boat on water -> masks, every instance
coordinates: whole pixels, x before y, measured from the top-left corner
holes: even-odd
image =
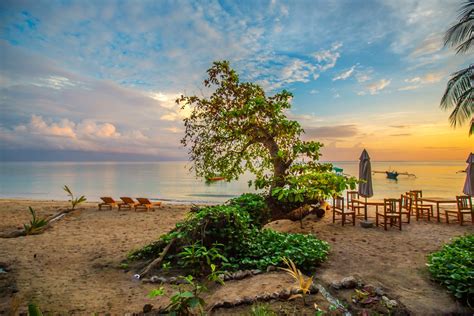
[[[213,177],[206,179],[206,181],[211,182],[224,180],[226,178],[219,176],[215,177]]]
[[[386,174],[387,179],[398,180],[398,176],[401,175],[405,175],[411,177],[417,177],[415,176],[417,175],[406,172],[400,173],[394,170],[390,170],[392,171],[373,171],[373,173],[382,173]]]

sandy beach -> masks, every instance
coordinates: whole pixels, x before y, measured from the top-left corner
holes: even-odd
[[[5,239],[0,240],[0,263],[5,264],[11,269],[7,274],[16,289],[14,294],[0,295],[0,314],[19,313],[24,311],[28,302],[35,302],[43,311],[56,315],[89,315],[95,313],[117,315],[141,311],[144,304],[150,303],[157,306],[166,301],[147,298],[148,292],[157,286],[132,280],[133,271],[125,272],[119,266],[129,251],[147,244],[172,228],[176,222],[185,218],[189,205],[165,205],[154,212],[112,211],[97,211],[97,203],[86,203],[77,210],[54,224],[52,228],[39,235]],[[474,226],[420,221],[405,225],[401,232],[395,229],[385,231],[381,228],[363,229],[358,225],[341,227],[340,223],[332,224],[329,214],[320,221],[309,215],[304,221],[304,228],[297,222],[284,220],[271,223],[267,226],[280,231],[310,233],[330,243],[331,251],[328,259],[316,272],[316,278],[324,284],[351,275],[385,289],[386,293],[403,303],[413,315],[434,315],[469,312],[466,308],[459,305],[442,287],[431,281],[426,266],[426,256],[439,248],[453,237],[474,232]],[[32,206],[40,216],[47,216],[67,207],[67,202],[2,199],[0,203],[0,232],[6,232],[19,228],[31,218],[27,206]],[[209,304],[223,297],[245,295],[292,286],[292,280],[279,271],[243,280],[227,282],[223,287],[215,286],[205,297]],[[3,284],[2,292],[7,285]]]

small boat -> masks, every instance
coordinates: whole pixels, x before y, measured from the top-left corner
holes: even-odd
[[[398,176],[401,175],[405,175],[411,177],[411,176],[416,177],[416,175],[415,174],[411,174],[407,172],[401,173],[398,172],[394,170],[390,171],[373,171],[373,173],[385,173],[387,177],[387,179],[397,180]]]
[[[215,177],[212,177],[205,180],[211,182],[224,180],[226,178],[219,176]]]

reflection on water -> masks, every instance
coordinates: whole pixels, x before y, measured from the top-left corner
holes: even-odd
[[[62,188],[66,183],[76,194],[84,194],[90,200],[98,200],[100,196],[112,196],[116,198],[123,196],[137,197],[142,196],[154,198],[181,201],[197,201],[220,202],[245,192],[255,192],[247,184],[253,177],[249,174],[243,175],[239,181],[228,183],[220,181],[208,185],[202,179],[197,179],[189,171],[189,164],[184,162],[32,162],[1,162],[0,167],[0,196],[41,199],[66,199]],[[375,198],[395,197],[411,189],[422,189],[425,196],[451,197],[461,193],[465,174],[456,172],[466,167],[465,161],[449,161],[447,162],[372,162],[372,170],[382,171],[395,169],[399,172],[407,172],[416,174],[416,178],[402,176],[396,181],[387,179],[382,173],[373,175],[374,194]],[[344,169],[344,173],[358,176],[358,162],[338,162],[334,164]]]

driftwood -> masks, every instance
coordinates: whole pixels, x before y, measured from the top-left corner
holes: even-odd
[[[67,209],[59,212],[46,218],[47,224],[38,229],[33,233],[28,234],[31,235],[35,235],[43,233],[46,230],[50,228],[52,223],[59,220],[65,216],[69,213],[78,209]],[[22,229],[23,230],[18,230],[10,232],[0,234],[0,238],[14,238],[22,236],[27,236],[26,230]]]
[[[148,264],[139,276],[140,276],[140,279],[145,276],[153,269],[157,267],[161,264],[169,250],[172,247],[176,240],[176,238],[173,238],[163,250],[158,258],[154,259],[150,264]],[[179,232],[180,230],[181,229],[176,230]]]

